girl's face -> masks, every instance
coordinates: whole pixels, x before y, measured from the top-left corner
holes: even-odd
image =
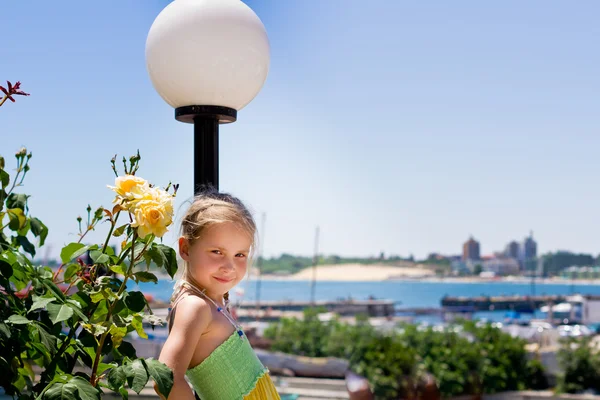
[[[179,238],[179,247],[180,255],[188,264],[190,277],[203,288],[207,290],[208,294],[219,297],[239,283],[246,274],[248,257],[252,242],[251,238],[234,223],[228,222],[226,223],[216,224],[207,229],[200,238],[191,243],[185,238]]]

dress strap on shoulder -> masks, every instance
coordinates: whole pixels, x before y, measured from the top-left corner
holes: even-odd
[[[167,320],[169,333],[173,324],[176,310],[176,308],[179,302],[185,298],[190,295],[193,295],[199,297],[197,294],[181,291],[179,293],[172,304],[169,308],[168,313]]]
[[[189,296],[194,296],[205,299],[207,298],[203,291],[185,281],[186,280],[181,280],[177,285],[179,290],[169,310],[167,319],[169,330],[170,331],[173,324],[177,305],[180,301]]]

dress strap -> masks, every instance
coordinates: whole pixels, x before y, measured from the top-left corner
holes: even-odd
[[[167,320],[169,333],[173,324],[176,310],[176,308],[179,302],[188,296],[193,295],[193,296],[202,297],[197,294],[185,291],[180,291],[180,292],[175,299],[175,300],[172,304],[170,308],[169,306]]]

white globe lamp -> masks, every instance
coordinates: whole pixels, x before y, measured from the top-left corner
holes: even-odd
[[[237,118],[237,112],[251,102],[261,89],[268,74],[270,58],[270,48],[265,28],[258,16],[241,0],[173,0],[156,18],[149,31],[145,49],[147,69],[154,88],[163,99],[175,109],[175,118],[180,122],[194,123],[194,152],[195,156],[194,177],[196,191],[208,186],[218,189],[218,140],[219,124],[235,122]]]

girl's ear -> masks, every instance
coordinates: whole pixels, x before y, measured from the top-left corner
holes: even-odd
[[[183,237],[180,237],[178,242],[179,246],[179,253],[181,257],[184,261],[189,261],[189,250],[190,244],[189,246],[189,241]]]

